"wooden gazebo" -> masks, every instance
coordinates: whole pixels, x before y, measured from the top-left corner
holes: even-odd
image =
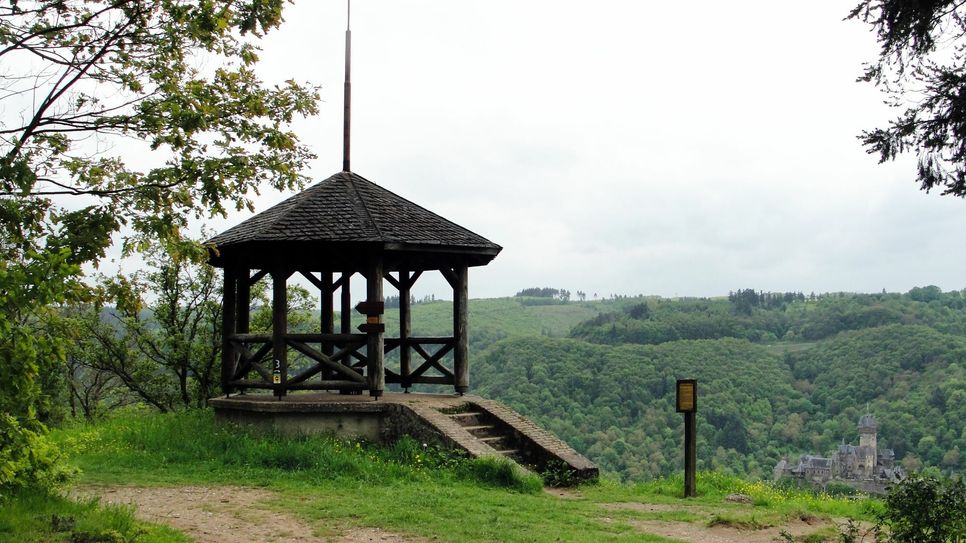
[[[225,394],[244,389],[269,389],[278,397],[294,390],[368,391],[373,398],[381,396],[387,383],[397,383],[406,390],[418,383],[452,385],[458,394],[468,390],[467,329],[468,267],[487,265],[500,251],[501,247],[349,171],[342,171],[209,240],[211,264],[224,270],[222,383]],[[426,271],[438,271],[453,288],[453,336],[437,337],[414,337],[411,333],[410,291],[417,279]],[[296,273],[305,277],[320,292],[321,314],[318,333],[289,333],[287,329],[287,281]],[[273,319],[270,333],[250,334],[251,287],[264,278],[271,281]],[[399,337],[384,337],[384,281],[399,293]],[[357,306],[367,320],[358,330],[352,329],[352,298],[349,278],[360,273],[367,282],[365,301]],[[311,360],[307,367],[290,372],[289,353],[296,351]],[[384,355],[398,348],[399,372],[385,368]],[[341,322],[337,332],[334,316],[336,293],[340,301]],[[452,368],[444,364],[445,357],[452,352]]]

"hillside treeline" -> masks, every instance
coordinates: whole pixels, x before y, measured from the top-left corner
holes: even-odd
[[[768,477],[779,458],[809,452],[825,455],[841,441],[858,443],[856,421],[868,408],[879,422],[879,446],[893,448],[906,468],[961,472],[966,462],[966,310],[961,292],[943,293],[932,287],[903,294],[843,294],[789,297],[781,303],[755,304],[749,313],[729,299],[640,299],[576,325],[570,338],[523,338],[500,341],[475,359],[474,377],[481,394],[505,401],[550,428],[609,471],[627,480],[638,480],[681,470],[682,417],[673,410],[674,382],[679,378],[699,379],[699,466],[756,477]]]
[[[893,324],[921,324],[942,332],[957,335],[966,335],[966,296],[958,291],[943,293],[936,287],[916,288],[906,294],[851,294],[843,293],[805,296],[800,293],[769,294],[757,293],[750,289],[731,294],[728,299],[699,299],[669,300],[657,298],[644,299],[625,307],[623,311],[605,312],[573,328],[572,337],[596,343],[611,344],[631,343],[656,344],[685,339],[716,339],[729,337],[767,343],[823,340],[846,330],[857,330]]]

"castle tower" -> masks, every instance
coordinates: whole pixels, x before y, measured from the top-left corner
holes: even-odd
[[[867,413],[860,418],[858,425],[858,429],[860,437],[859,447],[869,447],[874,450],[877,448],[877,429],[875,420],[872,415]]]
[[[866,478],[873,478],[876,472],[877,460],[877,431],[875,419],[871,414],[867,413],[860,418],[858,425],[858,429],[860,437],[859,447],[860,465],[859,472]]]

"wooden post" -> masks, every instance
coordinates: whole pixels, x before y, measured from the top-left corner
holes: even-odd
[[[679,379],[676,383],[676,411],[684,414],[685,430],[684,457],[685,455],[684,497],[696,497],[696,413],[697,385],[695,379]]]
[[[455,342],[454,357],[454,383],[456,392],[461,395],[468,391],[469,379],[468,356],[468,267],[464,264],[453,269],[456,280],[454,286],[454,338]]]
[[[221,355],[222,369],[221,373],[222,389],[226,396],[232,392],[231,381],[235,371],[235,352],[231,340],[231,336],[236,333],[236,294],[237,272],[235,268],[225,267],[224,272],[222,321],[222,351]]]
[[[367,352],[368,366],[368,380],[370,395],[375,398],[380,397],[383,393],[385,385],[384,351],[384,334],[382,330],[368,332]],[[376,258],[373,263],[367,275],[367,301],[371,304],[384,302],[383,295],[383,263],[381,258]],[[382,314],[377,316],[367,316],[367,324],[383,324]]]
[[[684,497],[696,497],[696,414],[693,410],[685,413],[684,417],[685,425],[685,480]]]
[[[334,302],[333,297],[334,293],[333,282],[333,274],[330,272],[322,272],[320,275],[320,281],[322,285],[322,289],[320,289],[320,331],[324,334],[330,334],[334,333]],[[328,355],[332,355],[332,345],[321,345],[322,352]]]
[[[248,333],[250,330],[250,307],[251,303],[250,286],[250,269],[241,269],[238,274],[237,283],[237,319],[236,328],[238,333]]]
[[[353,309],[351,303],[350,279],[354,272],[348,271],[342,272],[341,289],[341,333],[346,334],[352,333],[351,321]]]
[[[322,272],[320,275],[320,333],[325,334],[330,334],[334,333],[334,301],[333,274],[330,272]],[[335,352],[331,343],[322,342],[320,345],[320,351],[327,356],[331,356]],[[334,373],[332,370],[325,369],[320,373],[321,380],[326,380],[330,379]]]
[[[409,342],[409,338],[411,335],[411,317],[410,296],[411,290],[410,275],[410,271],[399,271],[399,309],[400,329],[399,333],[400,343],[399,347],[400,351],[400,369],[401,385],[407,394],[412,384],[410,378],[411,370],[411,352]]]
[[[279,399],[286,394],[287,374],[287,346],[285,338],[287,331],[287,274],[281,270],[274,270],[272,274],[273,282],[273,301],[272,305],[273,317],[272,339],[273,343],[273,382],[275,394]]]

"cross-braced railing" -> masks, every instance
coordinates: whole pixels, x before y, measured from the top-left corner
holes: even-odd
[[[270,356],[274,349],[273,335],[268,334],[234,334],[229,338],[237,353],[238,359],[230,383],[233,387],[298,390],[362,390],[368,387],[364,373],[368,360],[363,351],[367,344],[367,334],[293,334],[284,334],[283,339],[287,348],[298,352],[310,360],[310,365],[291,375],[274,365],[269,369],[263,365],[265,361],[272,361]],[[308,381],[318,375],[324,376],[318,380]],[[252,353],[251,346],[259,345]]]

